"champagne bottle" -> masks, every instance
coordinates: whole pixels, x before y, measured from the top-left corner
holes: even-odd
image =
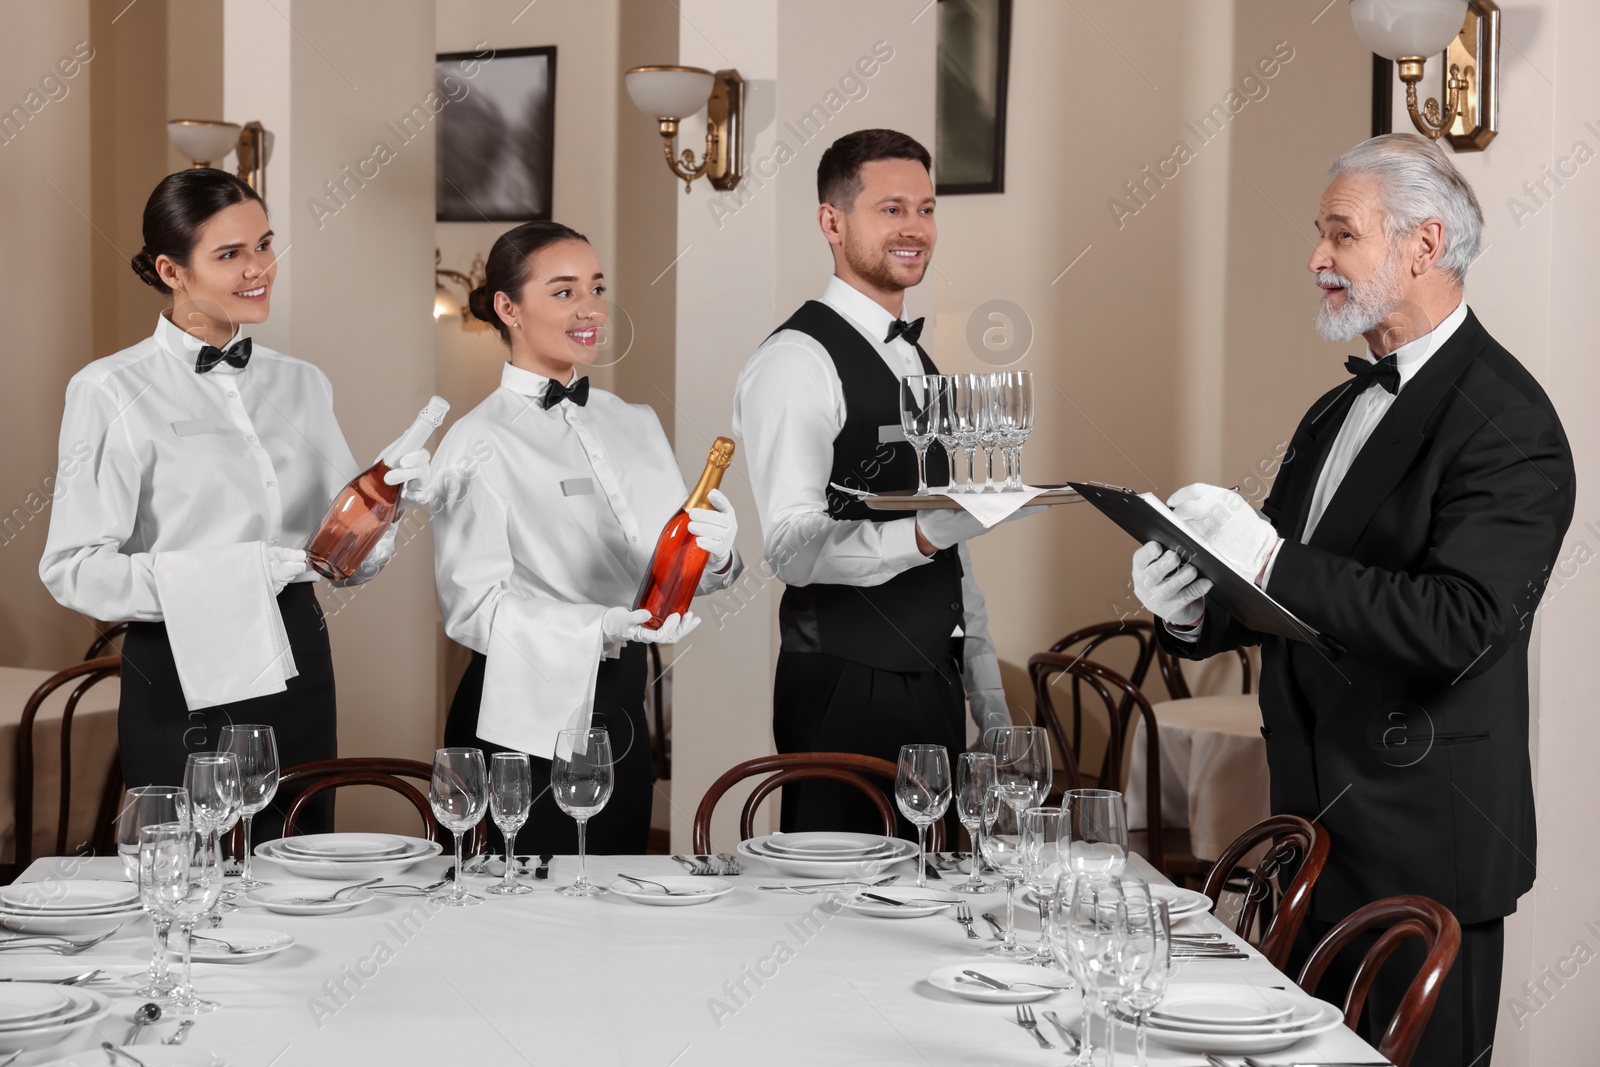
[[[337,496],[307,546],[308,562],[317,572],[330,580],[343,581],[352,577],[375,545],[400,515],[399,498],[402,486],[385,484],[384,477],[406,455],[423,447],[450,408],[442,397],[433,396],[412,424],[376,463],[347,484]]]
[[[669,615],[687,613],[710,555],[696,544],[696,537],[688,532],[689,510],[697,508],[709,508],[708,494],[718,487],[734,453],[734,441],[718,436],[710,451],[702,475],[684,504],[666,524],[661,533],[634,604],[634,609],[650,609],[652,617],[642,625],[649,629],[658,629]]]

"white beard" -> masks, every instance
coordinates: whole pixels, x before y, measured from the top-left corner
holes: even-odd
[[[1325,298],[1319,305],[1316,317],[1316,330],[1325,341],[1344,342],[1373,330],[1403,302],[1399,286],[1400,257],[1397,251],[1389,256],[1382,269],[1369,280],[1361,283],[1354,283],[1331,270],[1318,272],[1316,278],[1319,285],[1335,284],[1345,287],[1345,300],[1342,307],[1332,310]]]

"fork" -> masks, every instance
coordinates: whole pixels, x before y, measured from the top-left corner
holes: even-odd
[[[116,934],[122,928],[120,923],[115,929],[92,939],[81,941],[74,941],[48,935],[29,935],[12,938],[0,943],[0,951],[11,949],[40,949],[53,952],[59,955],[70,956],[84,952]],[[19,941],[43,942],[46,940],[62,942],[58,944],[42,943],[12,944]]]
[[[1016,1023],[1033,1035],[1043,1049],[1051,1049],[1055,1047],[1040,1031],[1032,1009],[1028,1005],[1020,1004],[1016,1006]]]
[[[742,874],[742,866],[734,856],[726,853],[717,854],[717,858],[721,861],[721,868],[719,873],[725,876],[734,876]]]
[[[105,972],[101,968],[66,978],[48,979],[28,979],[0,978],[0,982],[8,982],[23,981],[42,984],[76,985],[92,982]],[[0,1061],[0,1067],[6,1067],[10,1060]]]
[[[980,939],[978,935],[973,928],[974,917],[969,905],[964,901],[957,904],[955,911],[955,920],[964,926],[968,939]]]
[[[619,873],[618,877],[642,886],[652,886],[662,891],[665,896],[700,896],[700,893],[683,890],[674,890],[659,882]]]
[[[320,896],[305,896],[289,898],[277,903],[296,905],[303,905],[331,903],[346,893],[373,886],[382,881],[382,877],[344,886],[332,893]]]
[[[1055,1012],[1046,1010],[1044,1014],[1065,1040],[1071,1043],[1069,1051],[1082,1050],[1082,1039],[1077,1033],[1065,1024]]]
[[[209,942],[221,945],[231,954],[251,954],[262,950],[259,948],[241,948],[223,939],[195,933],[191,935],[191,939]]]
[[[707,875],[713,873],[710,867],[697,857],[693,859],[680,855],[675,854],[671,858],[688,869],[691,875]]]

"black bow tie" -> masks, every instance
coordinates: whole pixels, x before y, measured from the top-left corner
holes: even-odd
[[[564,400],[569,400],[574,404],[581,407],[586,405],[590,390],[589,379],[585,376],[577,378],[570,386],[565,386],[553,379],[547,379],[547,385],[541,401],[542,408],[547,411]]]
[[[225,351],[210,345],[202,346],[196,358],[195,369],[196,373],[205,374],[223,361],[236,368],[244,368],[250,360],[252,352],[252,338],[244,337],[230,345]]]
[[[922,332],[925,320],[921,318],[908,322],[899,318],[892,322],[885,340],[886,344],[891,343],[899,336],[904,336],[907,341],[915,346],[918,342]]]
[[[1347,358],[1346,369],[1355,376],[1354,384],[1357,395],[1375,382],[1393,395],[1397,395],[1400,383],[1400,375],[1394,353],[1380,359],[1375,363],[1353,355]]]

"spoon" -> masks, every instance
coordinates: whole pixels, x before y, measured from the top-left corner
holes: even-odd
[[[158,1003],[148,1002],[138,1008],[133,1018],[133,1025],[123,1043],[124,1046],[135,1044],[139,1033],[145,1025],[159,1020],[162,1016],[162,1008]]]

